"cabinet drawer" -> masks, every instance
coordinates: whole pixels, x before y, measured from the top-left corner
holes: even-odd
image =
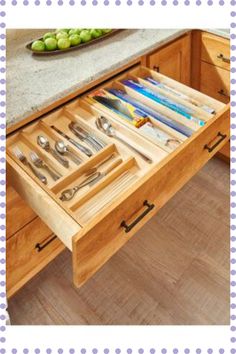
[[[225,103],[228,103],[230,98],[230,72],[226,70],[210,64],[204,63],[206,62],[201,62],[201,81],[200,90],[204,93],[221,101]]]
[[[13,188],[12,186],[8,185],[7,184],[6,193],[6,199],[7,203],[6,214],[6,235],[7,239],[10,237],[27,224],[33,220],[37,216],[33,211],[22,199]]]
[[[217,37],[211,34],[207,33],[202,33],[201,59],[202,60],[206,62],[220,67],[229,71],[230,69],[230,47],[229,40],[225,39],[226,38]]]
[[[72,252],[74,284],[80,287],[165,204],[227,141],[229,136],[229,107],[215,100],[159,74],[145,68],[126,73],[118,78],[119,82],[111,81],[102,85],[99,90],[109,90],[113,88],[127,94],[138,102],[155,111],[159,118],[164,116],[172,126],[164,124],[149,114],[149,128],[156,132],[162,131],[164,140],[149,135],[137,125],[146,122],[147,116],[137,119],[131,125],[128,119],[105,106],[96,99],[98,92],[92,92],[78,99],[23,130],[23,131],[8,138],[7,146],[9,177],[19,193]],[[45,135],[51,143],[60,138],[59,130],[81,143],[67,126],[76,124],[90,133],[90,142],[81,142],[93,151],[93,155],[89,157],[79,151],[71,141],[64,140],[73,152],[79,155],[83,161],[79,166],[71,162],[69,168],[62,167],[51,155],[40,148],[36,143],[37,135]],[[123,80],[131,78],[144,85],[145,74],[169,87],[170,91],[152,86],[153,92],[160,92],[177,104],[183,104],[205,123],[201,127],[195,122],[176,112],[170,107],[157,103],[126,86]],[[19,161],[13,153],[17,145],[28,157],[32,149],[63,176],[55,182],[47,174],[48,184],[44,184],[30,172],[29,168]],[[96,183],[78,190],[73,199],[65,201],[64,191],[81,183],[96,166],[99,171],[108,172]],[[97,127],[101,127],[98,119],[101,115],[106,117],[123,141],[107,135]],[[98,143],[104,142],[105,146],[96,152],[91,146],[91,133]],[[173,129],[173,124],[181,128],[181,132]],[[174,90],[180,92],[181,96],[176,96]],[[136,151],[127,146],[128,142]],[[116,99],[123,106],[124,102]],[[186,130],[191,136],[186,137]]]
[[[57,255],[64,249],[64,246],[59,239],[55,238],[50,229],[38,218],[37,218],[7,240],[6,249],[6,263],[7,293],[8,297],[12,296],[14,293]]]

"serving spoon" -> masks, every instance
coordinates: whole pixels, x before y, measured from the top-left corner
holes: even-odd
[[[108,119],[103,116],[101,116],[96,119],[96,125],[98,129],[102,131],[108,136],[114,138],[118,140],[127,146],[141,156],[146,162],[150,164],[153,162],[151,158],[150,158],[142,152],[131,145],[129,143],[118,136],[115,129],[109,121]]]

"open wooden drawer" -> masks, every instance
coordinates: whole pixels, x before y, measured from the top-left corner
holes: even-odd
[[[138,68],[119,77],[117,81],[107,82],[98,89],[114,88],[125,91],[131,97],[182,127],[184,132],[177,131],[150,116],[149,123],[156,129],[162,130],[170,138],[166,144],[164,140],[158,140],[141,129],[133,125],[121,116],[93,98],[97,91],[76,99],[71,103],[44,117],[35,123],[8,137],[7,144],[8,179],[19,194],[72,252],[74,285],[80,286],[86,281],[143,225],[213,156],[229,139],[229,106],[215,100],[146,68]],[[188,119],[181,114],[144,96],[121,82],[126,79],[131,79],[147,86],[155,92],[160,93],[178,104],[183,104],[193,112],[193,116],[205,121],[203,126],[198,125],[195,120]],[[53,151],[47,151],[36,143],[38,136],[42,136],[48,140],[51,149],[54,149],[55,141],[62,140],[73,154],[65,157],[69,162],[69,167],[63,166]],[[59,178],[54,180],[46,169],[34,167],[36,171],[42,173],[47,179],[47,184],[43,183],[32,171],[29,166],[19,159],[19,150],[31,163],[30,152],[34,151]],[[116,138],[109,136],[97,128],[96,119],[102,115],[107,118],[119,136],[151,160],[147,162],[144,157]],[[103,173],[100,179],[77,190],[72,200],[64,200],[63,191],[75,187],[87,178],[100,176],[98,172]],[[68,127],[74,124],[83,129],[83,142]],[[93,156],[88,156],[76,147],[78,142],[91,151]],[[146,80],[147,76],[168,86],[171,90],[167,90],[165,86],[156,86]],[[75,140],[72,142],[61,136],[58,129]],[[185,128],[192,133],[188,138],[184,133]],[[74,161],[74,154],[83,162]],[[181,97],[173,90],[183,93]],[[209,106],[214,113],[209,113]],[[84,130],[90,134],[89,139]],[[184,95],[192,99],[186,100]]]

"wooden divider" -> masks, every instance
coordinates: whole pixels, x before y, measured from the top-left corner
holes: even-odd
[[[215,110],[216,113],[220,111],[224,108],[225,105],[211,97],[207,96],[204,94],[179,82],[172,79],[145,67],[139,67],[129,71],[129,74],[134,75],[137,77],[143,78],[148,76],[152,77],[162,83],[165,84],[171,88],[172,88],[187,96],[201,104],[210,107]]]

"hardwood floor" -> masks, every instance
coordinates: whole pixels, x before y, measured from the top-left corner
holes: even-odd
[[[229,166],[221,160],[213,159],[163,208],[90,280],[81,289],[75,289],[72,284],[71,255],[69,251],[65,251],[15,295],[9,302],[9,312],[13,325],[51,325],[56,324],[81,325],[85,324],[118,325],[141,325],[148,324],[153,325],[222,324],[229,324]]]

